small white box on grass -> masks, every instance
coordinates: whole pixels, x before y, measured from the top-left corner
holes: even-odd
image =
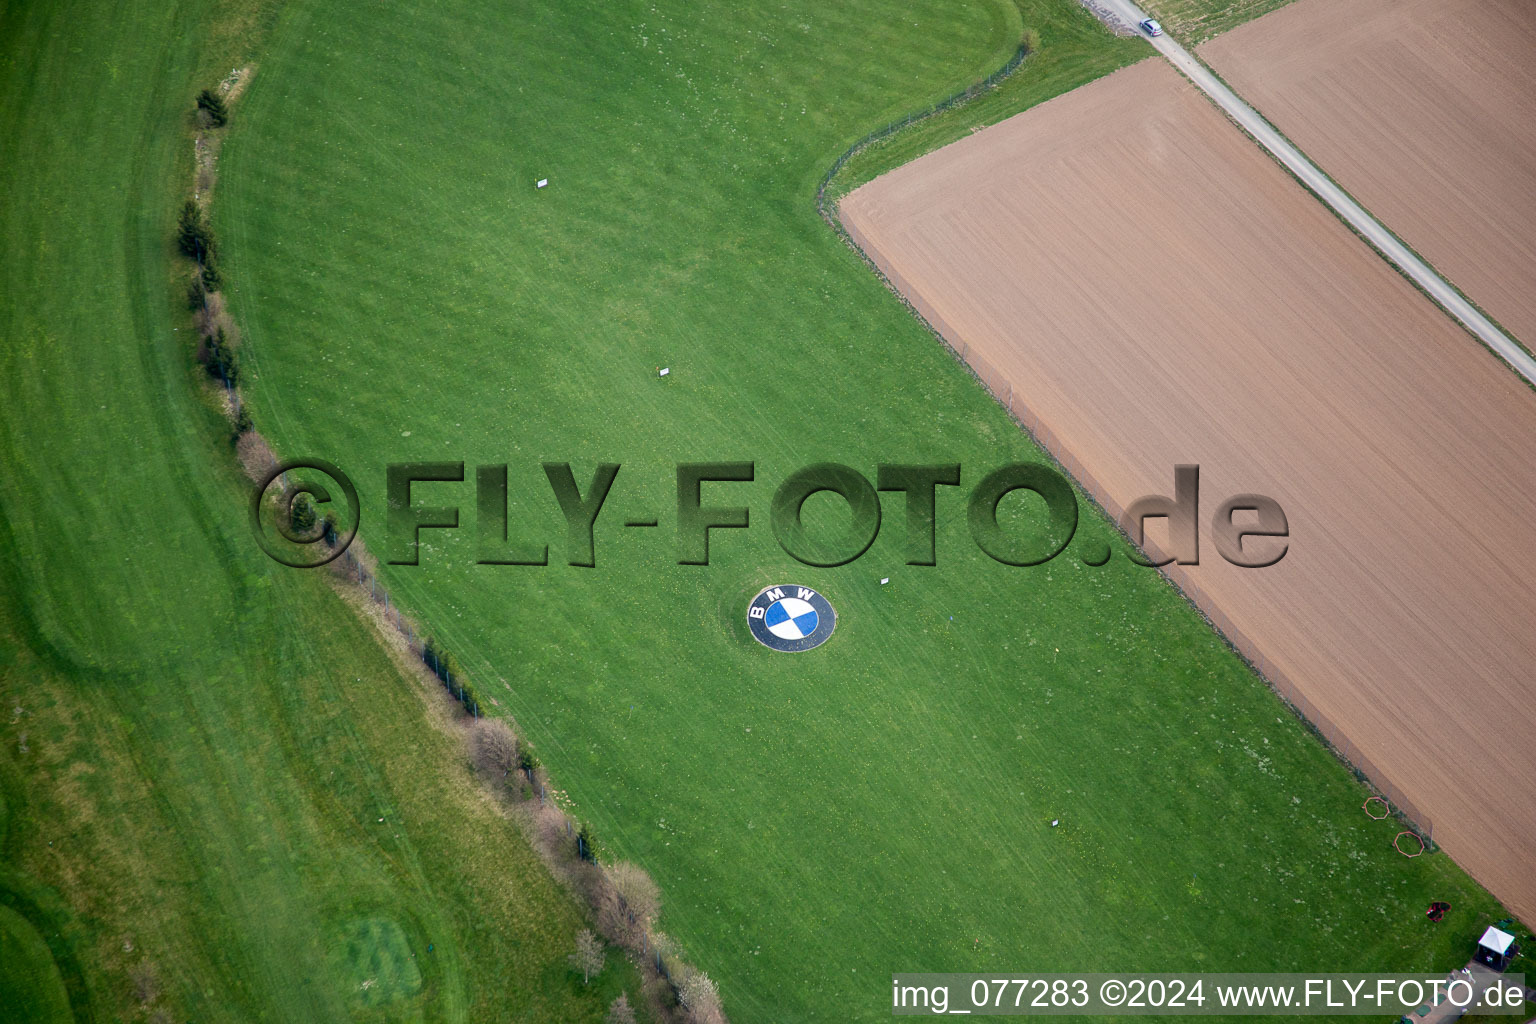
[[[547,186],[549,180],[546,178],[541,178],[536,183],[536,188],[541,189]]]
[[[659,370],[658,376],[663,377],[670,375],[670,367],[664,367]]]
[[[885,577],[880,579],[880,585],[885,585],[889,583],[890,579],[889,577]]]

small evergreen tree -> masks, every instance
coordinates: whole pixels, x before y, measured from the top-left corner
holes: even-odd
[[[178,220],[178,245],[182,253],[194,261],[205,262],[212,245],[211,233],[196,202],[187,199]]]
[[[242,405],[237,409],[232,426],[231,443],[237,443],[241,436],[253,429],[253,424],[247,409]]]
[[[197,110],[204,123],[212,127],[222,127],[228,123],[228,112],[224,101],[215,93],[205,88],[199,94],[196,101]]]
[[[446,682],[450,676],[458,670],[450,654],[437,643],[434,639],[429,637],[424,644],[422,658],[440,679]]]
[[[290,508],[290,524],[293,531],[297,536],[306,538],[313,535],[318,521],[318,517],[310,496],[307,492],[301,492],[295,499]]]
[[[533,774],[540,766],[539,760],[530,748],[525,743],[519,745],[518,758],[518,767],[532,783]]]
[[[238,384],[239,372],[233,351],[228,342],[223,327],[218,327],[212,336],[206,339],[207,370],[210,376],[219,379],[232,389]]]
[[[210,236],[207,240],[207,246],[200,264],[200,277],[203,288],[208,292],[218,292],[222,282],[222,276],[220,271],[216,248]]]

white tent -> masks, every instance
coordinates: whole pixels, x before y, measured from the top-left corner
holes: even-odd
[[[1488,950],[1500,956],[1506,955],[1515,940],[1515,936],[1490,925],[1479,941],[1479,946]]]

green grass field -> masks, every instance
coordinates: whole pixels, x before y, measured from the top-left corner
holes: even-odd
[[[1284,6],[1293,0],[1147,0],[1142,6],[1161,20],[1166,28],[1187,44],[1198,44],[1232,28]]]
[[[448,0],[429,8],[297,1],[286,8],[228,141],[218,209],[257,422],[285,454],[330,458],[358,481],[371,549],[382,551],[384,465],[424,459],[511,464],[513,534],[552,545],[548,568],[475,566],[473,483],[420,485],[417,501],[460,505],[463,529],[424,535],[422,565],[385,571],[392,592],[447,642],[502,713],[516,715],[607,850],[650,868],[667,896],[662,923],[717,980],[737,1022],[883,1018],[891,970],[1450,968],[1498,905],[1443,855],[1406,860],[1389,845],[1395,826],[1363,815],[1364,791],[1157,577],[1118,558],[1102,569],[1081,562],[1111,534],[1089,514],[1068,557],[1028,571],[988,561],[967,537],[962,496],[941,494],[938,567],[904,566],[900,506],[887,502],[886,529],[858,563],[829,571],[796,566],[766,528],[774,485],[808,462],[962,461],[968,487],[999,464],[1042,456],[818,218],[812,196],[822,173],[850,141],[987,73],[1007,59],[1027,21],[1046,45],[975,117],[997,118],[1132,60],[1145,48],[1109,38],[1070,0],[916,6],[880,0],[841,6],[642,2],[502,7]],[[676,564],[673,463],[755,459],[755,483],[709,485],[706,503],[751,505],[752,528],[714,534],[709,568]],[[815,585],[838,607],[838,635],[812,655],[774,656],[747,638],[744,605],[763,584]],[[572,460],[583,486],[599,460],[624,464],[597,528],[597,568],[565,566],[564,532],[538,460]],[[963,113],[929,137],[872,153],[865,174],[964,128]],[[1439,927],[1422,916],[1433,898],[1456,907]],[[625,520],[655,515],[660,530],[625,530]]]
[[[403,676],[321,578],[284,570],[252,548],[225,424],[205,398],[170,277],[172,216],[191,173],[186,118],[197,89],[221,78],[237,43],[219,7],[68,2],[7,5],[0,22],[0,396],[0,1021],[598,1021],[621,986],[638,991],[634,970],[612,965],[586,993],[564,963],[582,914],[471,780],[437,695]],[[261,11],[245,11],[244,32],[259,29]]]
[[[1027,58],[1027,65],[996,87],[959,107],[934,116],[867,147],[852,158],[828,187],[828,197],[835,199],[879,175],[956,140],[977,129],[994,124],[1078,84],[1106,74],[1153,53],[1147,42],[1139,37],[1116,38],[1108,35],[1085,10],[1053,0],[1014,0],[1021,28],[1035,28],[1041,35],[1041,49]]]
[[[6,966],[0,974],[0,1005],[9,1019],[48,1024],[71,1021],[68,994],[58,967],[45,941],[30,921],[10,906],[0,906],[0,963]]]

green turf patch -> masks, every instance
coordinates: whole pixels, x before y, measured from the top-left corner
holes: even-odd
[[[399,924],[388,918],[368,918],[353,922],[344,933],[338,948],[343,960],[343,971],[356,1001],[366,1007],[376,1007],[407,999],[422,990],[422,976],[416,962],[416,956]]]
[[[0,1020],[23,1021],[33,1024],[64,1024],[73,1020],[63,980],[46,944],[33,926],[23,917],[8,906],[0,905],[0,998]]]

